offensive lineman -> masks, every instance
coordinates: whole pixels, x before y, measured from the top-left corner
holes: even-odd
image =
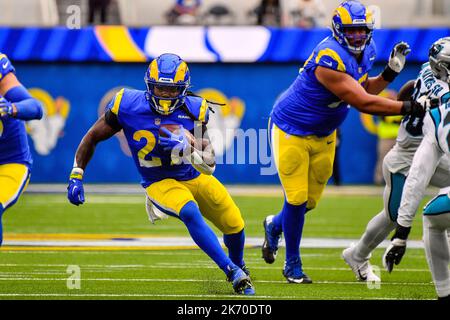
[[[379,115],[390,115],[409,114],[420,115],[424,113],[423,107],[413,101],[400,102],[377,96],[401,71],[405,64],[406,56],[410,51],[409,46],[403,42],[397,44],[391,52],[388,64],[383,72],[379,76],[369,78],[368,73],[371,69],[376,58],[376,49],[372,36],[374,25],[372,14],[364,5],[357,1],[344,1],[335,11],[332,19],[333,33],[318,44],[292,84],[275,103],[270,118],[271,143],[278,173],[286,198],[280,214],[267,216],[264,222],[265,239],[262,248],[262,255],[266,263],[274,263],[282,231],[286,241],[286,256],[283,274],[289,283],[312,283],[311,279],[303,272],[299,248],[303,229],[305,212],[315,208],[332,172],[335,148],[335,131],[345,119],[351,105],[362,112]]]
[[[383,173],[386,184],[384,191],[384,209],[370,220],[363,235],[356,245],[346,249],[342,252],[342,257],[350,267],[359,281],[380,281],[379,277],[373,273],[369,261],[372,251],[395,229],[402,192],[415,154],[423,138],[422,130],[423,122],[423,117],[406,116],[402,121],[399,131],[396,144],[386,156],[383,163]],[[450,78],[450,37],[437,40],[429,49],[429,61],[423,65],[418,77],[415,82],[413,96],[416,100],[425,95],[438,106],[450,100],[450,92],[449,88]],[[441,188],[450,185],[449,157],[443,157],[437,166],[430,180],[431,185]],[[400,100],[407,100],[412,90],[411,81],[400,90]],[[384,264],[390,273],[393,267],[392,263]]]

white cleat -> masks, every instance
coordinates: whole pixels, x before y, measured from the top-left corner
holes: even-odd
[[[342,253],[342,257],[346,263],[350,266],[358,281],[369,282],[381,282],[381,280],[373,271],[368,259],[361,262],[355,259],[352,254],[352,247],[345,249]]]

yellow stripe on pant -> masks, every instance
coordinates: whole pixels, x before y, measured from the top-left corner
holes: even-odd
[[[271,141],[273,153],[280,180],[284,190],[287,202],[293,205],[300,205],[307,201],[307,208],[311,209],[315,208],[332,173],[335,152],[336,134],[334,131],[330,136],[322,137],[318,137],[313,135],[305,136],[297,136],[288,134],[283,131],[274,124],[272,124],[271,137]]]
[[[4,209],[5,209],[11,206],[15,203],[26,188],[28,184],[30,176],[30,172],[27,166],[20,164],[13,163],[11,164],[4,164],[0,165],[0,203]]]
[[[196,202],[203,216],[214,224],[219,230],[225,234],[231,234],[240,232],[244,227],[244,223],[239,209],[236,205],[226,189],[215,177],[202,174],[196,178],[186,181],[180,181],[173,179],[165,179],[154,183],[146,188],[147,195],[155,206],[156,205],[163,212],[178,216],[184,205],[190,201]]]

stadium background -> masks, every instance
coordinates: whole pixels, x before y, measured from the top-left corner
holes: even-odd
[[[269,112],[277,96],[291,84],[301,66],[317,43],[331,32],[325,27],[302,29],[291,26],[279,27],[251,26],[242,14],[236,14],[235,19],[240,26],[164,26],[162,17],[172,2],[142,1],[134,0],[125,8],[122,1],[115,2],[117,22],[125,22],[133,26],[96,25],[72,29],[65,27],[65,8],[70,4],[86,5],[85,1],[58,1],[58,12],[51,11],[53,1],[42,1],[32,16],[14,20],[14,12],[22,13],[20,4],[37,2],[23,0],[3,11],[3,24],[11,24],[0,28],[0,50],[9,56],[18,71],[19,79],[43,102],[48,115],[42,122],[29,125],[35,162],[31,183],[64,183],[72,165],[73,156],[80,139],[96,119],[113,92],[123,86],[144,89],[143,76],[148,61],[164,52],[175,52],[188,61],[191,68],[193,91],[229,104],[224,110],[216,110],[214,125],[235,130],[235,137],[215,151],[230,164],[219,165],[215,175],[226,184],[277,184],[277,175],[261,175],[261,167],[267,167],[270,156],[263,133],[256,138],[264,158],[240,154],[236,148],[237,140],[243,138],[236,129],[266,129]],[[389,88],[397,91],[406,80],[415,78],[422,63],[427,60],[428,48],[435,39],[449,34],[450,29],[433,15],[437,1],[422,1],[419,9],[415,0],[390,3],[386,1],[373,1],[379,6],[382,19],[382,29],[376,30],[374,36],[378,50],[376,65],[370,74],[375,75],[383,69],[392,45],[401,40],[407,41],[413,49],[406,68]],[[372,184],[376,158],[376,120],[352,110],[342,129],[340,168],[343,184]],[[88,169],[85,182],[103,183],[136,183],[139,178],[125,147],[121,153],[119,139],[113,139],[101,144]],[[242,4],[232,1],[227,4],[235,13],[246,12],[259,2],[251,1]],[[413,22],[433,19],[435,27],[410,26],[413,15],[421,18]],[[340,1],[324,1],[328,14]],[[48,4],[47,20],[41,17],[42,3]],[[149,12],[146,18],[155,24],[149,27],[139,12]],[[204,9],[215,1],[203,1]],[[401,12],[396,10],[401,4],[406,5]]]

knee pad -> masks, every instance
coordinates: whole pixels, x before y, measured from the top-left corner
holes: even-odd
[[[293,174],[300,164],[304,160],[301,153],[297,148],[293,147],[288,147],[281,155],[279,159],[279,168],[280,172],[284,175],[289,175]]]
[[[320,164],[321,165],[317,165],[311,166],[312,170],[311,171],[312,178],[319,184],[326,184],[331,176],[333,171],[333,163],[331,159],[326,159],[328,160],[322,160]]]
[[[308,196],[306,190],[301,190],[289,191],[285,190],[286,200],[289,204],[297,206],[302,204],[306,202],[308,198]]]
[[[314,209],[317,205],[317,201],[314,199],[310,199],[312,198],[308,199],[307,203],[307,207],[306,205],[308,211]]]
[[[223,234],[231,234],[238,233],[244,229],[245,224],[240,212],[239,208],[235,207],[235,209],[226,214],[223,215],[221,219],[221,228],[220,228]]]

